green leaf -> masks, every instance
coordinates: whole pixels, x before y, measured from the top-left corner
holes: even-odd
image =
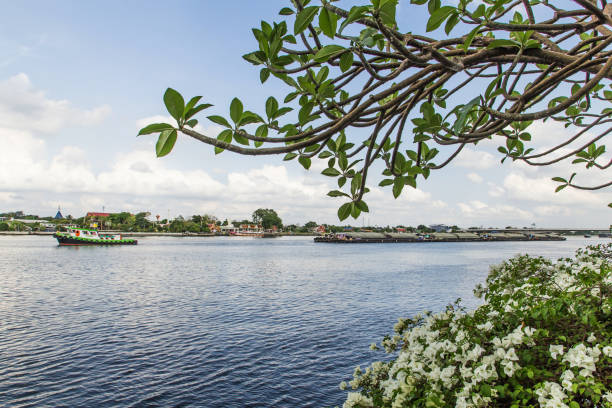
[[[456,8],[451,6],[445,6],[441,7],[432,13],[427,23],[426,30],[427,32],[432,31],[438,28],[450,14],[452,12],[456,10]]]
[[[213,122],[226,127],[229,128],[231,128],[231,126],[228,121],[224,118],[220,116],[216,115],[214,115],[206,117]]]
[[[244,111],[246,112],[243,112],[238,123],[236,124],[239,126],[243,126],[247,124],[264,122],[263,121],[263,119],[258,115],[253,112],[249,111]]]
[[[356,173],[358,174],[355,174],[351,181],[351,193],[355,195],[360,187],[362,179],[360,173]]]
[[[447,36],[458,23],[460,19],[460,17],[458,13],[453,13],[448,19],[444,29]]]
[[[285,107],[281,108],[276,111],[271,119],[275,119],[293,110],[293,108],[288,107]]]
[[[363,212],[369,212],[369,209],[367,205],[364,201],[360,200],[360,201],[355,202],[355,205]]]
[[[238,123],[242,115],[243,111],[243,105],[241,101],[237,98],[235,98],[231,101],[230,108],[230,116],[234,123]]]
[[[311,6],[305,8],[297,14],[296,19],[294,25],[294,33],[295,35],[299,34],[304,31],[313,20],[319,10],[319,6]]]
[[[212,104],[204,103],[206,104],[201,104],[192,108],[188,110],[184,116],[185,121],[186,120],[192,117],[196,114],[203,110],[213,106]]]
[[[487,48],[490,49],[501,47],[515,47],[520,48],[521,44],[515,41],[506,39],[497,39],[495,40],[494,40],[489,44]]]
[[[351,23],[364,17],[366,13],[369,10],[367,6],[353,6],[349,12],[349,13],[347,17],[343,22],[340,27],[339,33],[340,32],[341,33],[346,26]]]
[[[197,119],[191,119],[186,122],[186,125],[192,128],[193,128],[197,125],[198,121]]]
[[[338,217],[340,221],[342,221],[346,219],[351,214],[352,206],[350,202],[344,204],[339,208],[338,213]]]
[[[461,47],[466,51],[468,50],[472,43],[474,38],[479,31],[482,27],[483,26],[479,25],[473,29],[466,37],[466,39],[462,45]]]
[[[324,159],[332,156],[332,153],[328,151],[324,151],[320,153],[318,157],[321,159]]]
[[[341,55],[339,64],[340,68],[343,73],[350,69],[353,63],[354,57],[352,52],[347,52]]]
[[[241,144],[244,145],[249,145],[249,139],[248,139],[244,136],[238,132],[234,132],[233,137],[236,142]]]
[[[258,52],[254,52],[243,55],[242,58],[254,65],[260,65],[264,63],[265,58],[265,54],[261,55],[259,50]],[[263,59],[259,57],[264,57]]]
[[[394,179],[393,188],[393,194],[394,198],[397,198],[401,193],[405,184],[405,182],[404,177],[400,176],[399,176]]]
[[[394,184],[394,180],[392,179],[383,179],[378,185],[382,187]]]
[[[183,117],[185,117],[185,116],[189,110],[193,108],[196,104],[202,97],[203,96],[196,96],[192,98],[191,98],[189,102],[185,105],[185,108],[183,113]]]
[[[338,197],[343,196],[350,197],[349,195],[341,191],[337,190],[332,190],[327,193],[328,196],[333,197]]]
[[[396,25],[396,8],[399,0],[381,0],[379,4],[379,15],[384,24],[388,26],[392,27]]]
[[[176,141],[177,137],[177,132],[174,128],[173,130],[165,130],[161,132],[156,145],[156,151],[157,157],[161,157],[165,156],[170,153]]]
[[[154,133],[157,133],[165,130],[169,130],[173,129],[173,126],[169,124],[165,123],[155,123],[147,126],[143,128],[139,131],[138,136],[143,135]]]
[[[338,16],[334,13],[325,8],[322,8],[319,17],[319,26],[324,34],[333,39],[336,33]]]
[[[276,99],[272,96],[267,99],[265,107],[266,110],[266,114],[268,118],[273,118],[274,114],[277,112],[278,108],[278,103]]]
[[[332,45],[328,45],[323,47],[316,53],[314,57],[315,61],[319,62],[323,62],[340,53],[341,52],[345,51],[345,48],[338,45]]]
[[[185,106],[183,97],[175,90],[171,88],[167,88],[163,98],[165,105],[168,111],[173,118],[178,121],[182,118],[184,111]]]
[[[294,13],[294,12],[291,8],[285,7],[279,11],[279,15],[290,15]]]
[[[354,202],[352,203],[351,204],[351,215],[354,219],[358,218],[361,212],[361,210],[356,206]]]
[[[217,137],[217,139],[224,142],[229,144],[230,143],[232,142],[232,137],[233,133],[232,130],[227,129],[222,131],[221,131]]]
[[[559,185],[555,190],[555,194],[556,193],[560,191],[566,187],[567,187],[567,184],[561,184],[563,185]]]
[[[296,153],[288,153],[284,156],[283,160],[286,161],[288,161],[293,159],[298,156],[297,155]]]
[[[559,177],[553,177],[552,180],[557,182],[566,183],[567,183],[567,180],[563,178]]]
[[[336,177],[340,175],[341,173],[341,172],[334,168],[325,168],[321,173],[321,174],[332,177]]]
[[[453,126],[453,131],[458,134],[463,128],[467,120],[469,114],[472,109],[480,100],[480,96],[477,96],[465,105],[458,110],[458,118]]]
[[[271,71],[267,68],[262,68],[260,71],[260,82],[263,84],[269,78]]]
[[[298,162],[307,170],[310,168],[311,164],[311,160],[309,157],[303,156],[301,156],[298,158]]]

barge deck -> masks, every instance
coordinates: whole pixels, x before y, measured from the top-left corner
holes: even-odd
[[[388,233],[366,232],[345,232],[347,233],[328,234],[314,238],[314,241],[320,243],[424,243],[447,242],[489,242],[512,241],[566,241],[565,237],[552,233],[533,234],[521,233],[490,233],[486,234],[468,233],[434,233],[428,234],[406,233]]]

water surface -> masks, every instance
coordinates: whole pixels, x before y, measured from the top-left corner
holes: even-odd
[[[51,237],[2,237],[0,246],[0,406],[21,407],[63,406],[116,407],[326,407],[342,404],[345,394],[337,388],[340,381],[350,379],[355,365],[363,365],[385,356],[369,351],[368,346],[390,332],[397,318],[426,310],[438,311],[460,296],[470,309],[479,304],[470,291],[486,278],[489,265],[523,252],[555,258],[570,255],[585,243],[610,242],[604,239],[571,238],[564,242],[367,244],[357,245],[315,244],[310,237],[285,237],[276,239],[230,238],[141,238],[138,246],[112,247],[59,247]]]

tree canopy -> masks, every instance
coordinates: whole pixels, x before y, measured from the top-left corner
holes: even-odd
[[[225,128],[217,135],[206,135],[196,130],[195,115],[212,106],[197,96],[186,101],[180,93],[169,87],[163,97],[167,110],[177,123],[154,123],[140,130],[139,134],[159,134],[155,153],[162,157],[172,150],[179,132],[215,147],[216,154],[226,150],[245,155],[284,155],[284,160],[296,160],[308,170],[314,157],[329,160],[323,174],[337,179],[338,188],[327,195],[348,199],[338,210],[340,220],[369,210],[364,197],[368,192],[368,171],[374,168],[382,173],[381,187],[388,186],[396,199],[406,186],[415,187],[433,171],[446,167],[466,147],[490,139],[497,141],[501,162],[508,159],[534,166],[546,166],[567,160],[585,170],[609,170],[612,162],[604,160],[610,131],[612,90],[612,5],[603,0],[460,0],[456,2],[436,0],[411,0],[409,7],[427,7],[426,34],[410,32],[410,27],[399,27],[396,18],[398,0],[373,0],[346,10],[335,6],[333,1],[292,0],[292,6],[280,9],[280,21],[263,22],[252,30],[257,49],[242,58],[259,67],[262,84],[272,76],[287,84],[287,93],[281,101],[269,96],[260,114],[245,108],[239,98],[232,99],[228,116],[208,115],[207,119]],[[572,135],[558,139],[552,147],[542,148],[533,143],[530,127],[537,120],[561,121]],[[592,185],[579,171],[553,178],[559,191],[567,187],[593,191],[612,186],[612,181]]]
[[[275,210],[271,209],[267,209],[259,208],[253,212],[252,216],[253,222],[257,224],[261,224],[264,229],[271,229],[274,225],[278,228],[282,228],[283,224],[281,219],[278,215]]]

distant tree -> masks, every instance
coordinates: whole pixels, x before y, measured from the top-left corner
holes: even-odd
[[[7,231],[9,230],[9,226],[8,223],[4,222],[0,223],[0,231]]]
[[[266,209],[260,208],[253,212],[252,218],[254,223],[262,225],[264,229],[269,229],[275,226],[280,229],[282,226],[282,221],[274,209]]]
[[[152,222],[151,222],[146,218],[151,215],[150,212],[140,212],[135,215],[134,223],[135,227],[139,230],[149,230],[152,226]]]
[[[319,224],[313,221],[309,221],[303,226],[308,230],[310,230],[316,228],[318,225]]]
[[[426,35],[411,25],[400,27],[395,18],[399,0],[363,0],[349,10],[337,7],[335,2],[294,0],[280,11],[280,21],[262,22],[260,27],[252,29],[257,49],[242,58],[260,68],[260,81],[265,82],[271,75],[288,85],[284,99],[268,98],[260,114],[245,109],[241,100],[235,97],[229,105],[229,117],[211,115],[206,118],[224,128],[218,135],[206,135],[195,129],[198,122],[193,116],[212,105],[200,102],[200,95],[186,102],[180,93],[168,87],[163,97],[167,110],[177,123],[155,123],[140,130],[139,134],[160,133],[155,151],[159,157],[171,152],[179,132],[213,146],[216,154],[226,150],[245,155],[284,155],[285,160],[297,159],[304,168],[310,168],[312,158],[330,159],[322,174],[336,178],[340,190],[332,190],[327,195],[349,199],[338,210],[340,220],[369,211],[363,196],[369,192],[366,182],[369,170],[380,168],[384,177],[379,186],[388,186],[396,198],[406,186],[415,187],[433,172],[450,164],[467,145],[480,150],[482,140],[497,140],[501,161],[509,159],[533,166],[547,166],[564,160],[588,169],[607,170],[612,164],[605,156],[609,133],[612,69],[612,5],[605,0],[544,1],[474,0],[414,0],[402,3],[404,14],[427,3]],[[535,120],[555,120],[567,127],[550,145],[540,143],[530,129]],[[588,174],[575,177],[577,172],[552,179],[559,183],[556,191],[569,187],[591,191],[612,186],[612,181],[591,185]]]

